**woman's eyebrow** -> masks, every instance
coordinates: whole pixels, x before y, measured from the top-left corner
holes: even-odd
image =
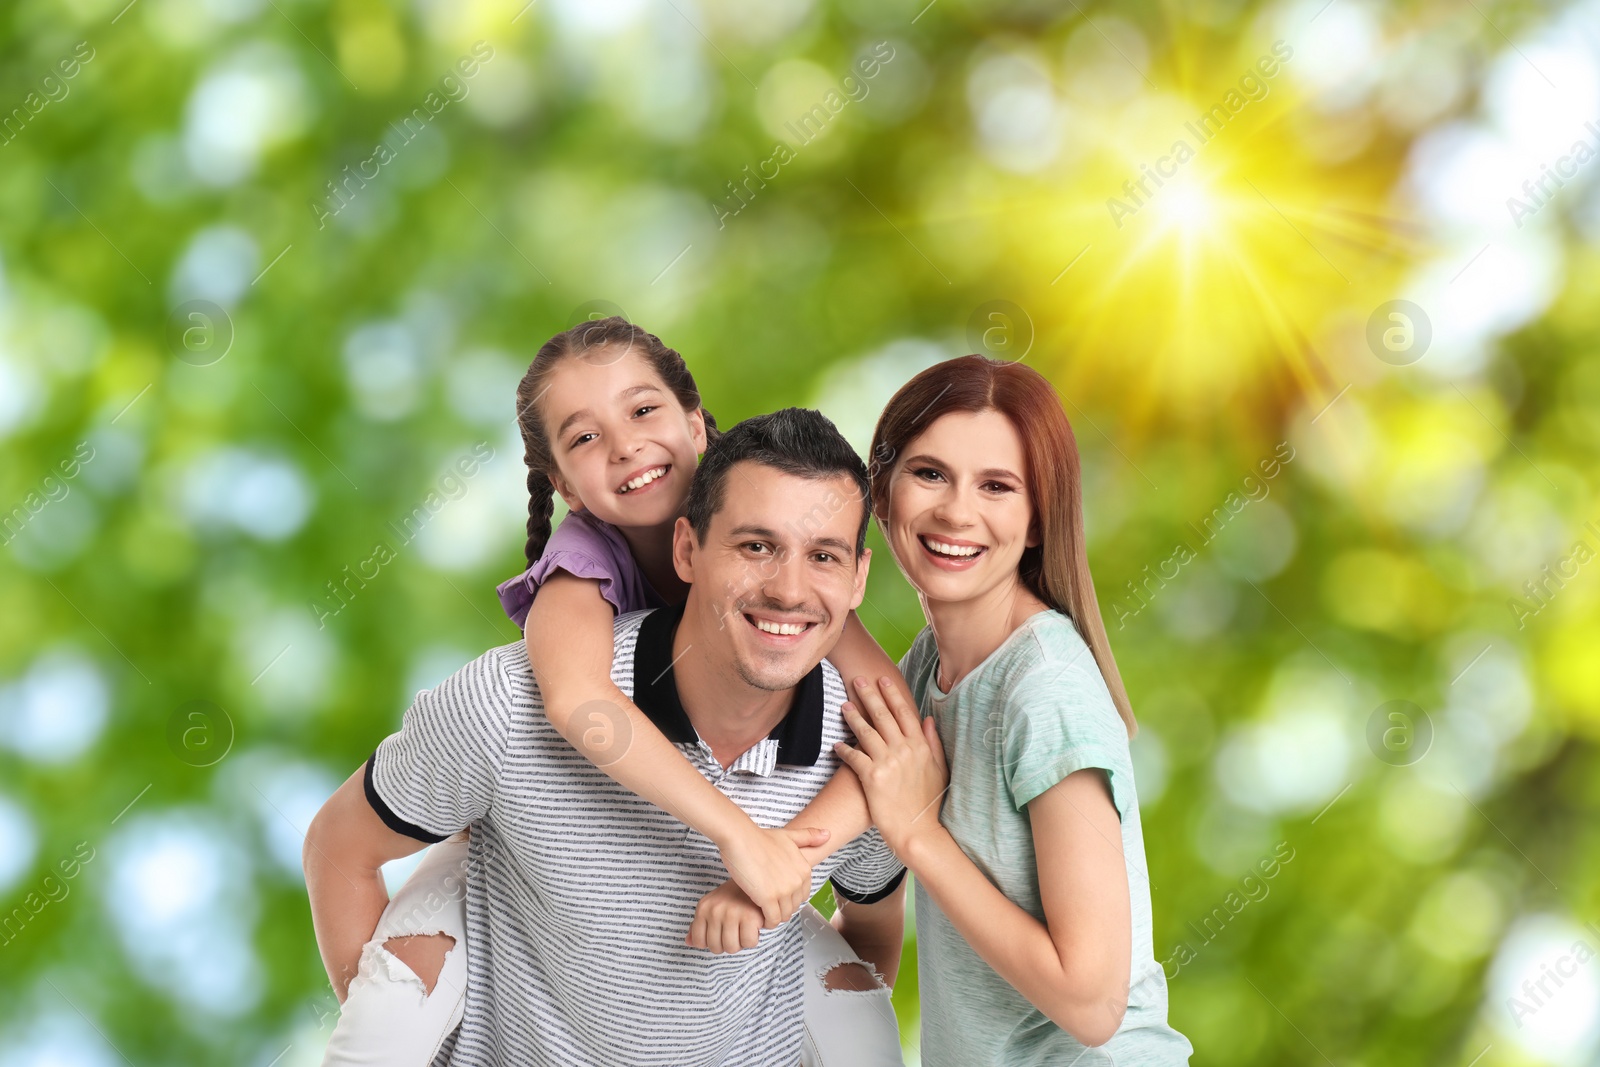
[[[949,470],[948,464],[933,456],[926,454],[919,454],[908,458],[903,463],[908,467],[914,464],[924,464]],[[982,478],[1005,478],[1017,481],[1023,481],[1020,475],[1006,468],[987,468],[977,473]]]

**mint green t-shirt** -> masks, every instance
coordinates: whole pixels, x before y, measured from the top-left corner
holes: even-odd
[[[1104,768],[1120,820],[1131,907],[1132,941],[1129,1006],[1119,1029],[1107,1044],[1087,1049],[1045,1015],[979,957],[919,883],[915,890],[915,909],[921,1008],[921,1056],[924,1067],[1092,1067],[1170,1067],[1187,1063],[1193,1050],[1187,1039],[1168,1025],[1165,973],[1154,958],[1149,885],[1127,734],[1092,654],[1069,618],[1058,611],[1042,611],[1030,617],[987,659],[946,693],[937,688],[938,653],[931,628],[923,629],[900,665],[924,717],[934,717],[952,775],[939,817],[966,855],[1007,898],[1044,923],[1028,803],[1077,769]]]

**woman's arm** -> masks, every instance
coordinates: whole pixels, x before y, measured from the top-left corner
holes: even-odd
[[[769,832],[756,825],[743,810],[707,780],[611,680],[614,616],[596,581],[558,572],[542,584],[529,612],[524,640],[550,723],[567,741],[617,782],[691,826],[716,843],[735,882],[759,905],[770,925],[780,924],[809,898],[811,863],[799,849],[823,845],[824,834],[811,829],[813,823],[793,822],[783,830]]]
[[[859,751],[841,747],[840,754],[858,773],[883,836],[978,955],[1048,1017],[1088,1047],[1105,1043],[1116,1032],[1125,1013],[1131,964],[1131,911],[1119,821],[1104,772],[1093,767],[1074,772],[1029,803],[1045,924],[1014,904],[974,865],[937,817],[949,775],[931,721],[919,722],[915,708],[896,697],[889,686],[868,686],[853,690],[863,711],[848,705],[844,711],[862,745]]]
[[[1089,768],[1072,773],[1028,804],[1046,923],[1039,922],[1001,893],[968,858],[947,830],[935,819],[915,832],[901,857],[957,929],[984,961],[1058,1025],[1088,1047],[1103,1044],[1117,1032],[1126,1011],[1131,960],[1131,914],[1120,826],[1103,770]]]

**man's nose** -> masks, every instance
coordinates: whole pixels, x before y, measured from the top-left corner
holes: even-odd
[[[791,556],[779,556],[774,563],[763,569],[762,592],[769,601],[786,608],[794,608],[807,602],[809,590],[804,575],[804,561]]]

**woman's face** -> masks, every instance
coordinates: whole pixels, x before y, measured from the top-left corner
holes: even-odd
[[[570,508],[587,510],[604,521],[623,527],[653,527],[672,522],[679,514],[707,437],[701,411],[686,412],[646,359],[633,350],[597,349],[562,361],[552,372],[539,405],[559,473],[551,479]]]
[[[927,598],[941,603],[973,600],[1007,583],[1018,582],[1018,566],[1024,549],[1039,544],[1033,533],[1033,503],[1029,496],[1023,442],[1009,419],[997,410],[975,413],[953,412],[940,417],[907,445],[892,474],[885,522],[891,549],[911,584]]]

